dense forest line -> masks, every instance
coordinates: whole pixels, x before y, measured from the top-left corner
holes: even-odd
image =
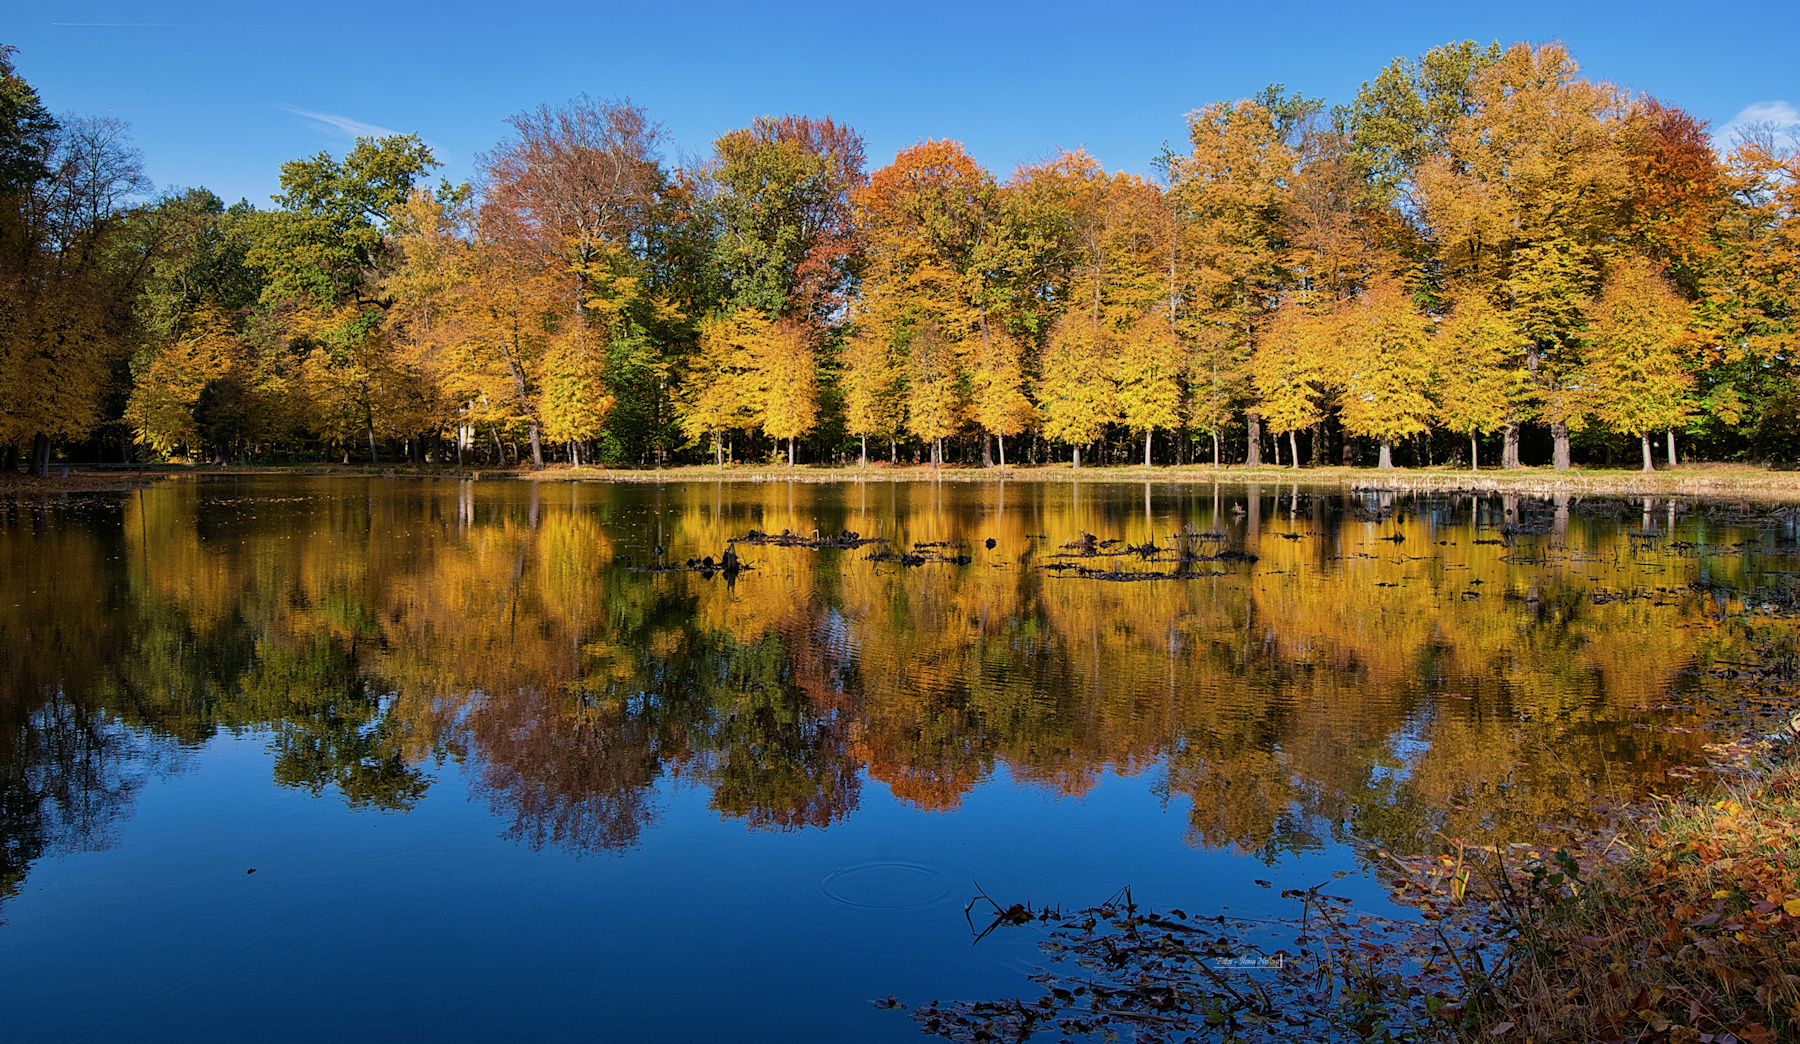
[[[1280,87],[1190,112],[1187,145],[1154,158],[1154,177],[1107,171],[1080,149],[1021,166],[1002,182],[951,140],[925,140],[871,173],[857,132],[828,118],[760,118],[719,138],[694,170],[664,162],[665,133],[640,106],[583,97],[516,115],[467,186],[432,180],[438,162],[416,134],[361,139],[340,158],[324,153],[283,164],[273,208],[227,204],[204,188],[153,192],[122,122],[52,115],[0,49],[0,448],[6,467],[48,473],[54,460],[333,460],[645,466],[724,461],[1204,462],[1500,465],[1800,456],[1800,396],[1793,363],[1800,252],[1800,159],[1768,130],[1749,129],[1722,156],[1701,120],[1659,100],[1584,78],[1563,47],[1457,43],[1393,62],[1337,108]]]

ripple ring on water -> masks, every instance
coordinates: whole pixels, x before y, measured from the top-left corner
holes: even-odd
[[[847,906],[869,909],[903,909],[924,907],[941,901],[950,895],[950,884],[940,872],[924,865],[894,861],[876,861],[840,868],[825,875],[818,881],[817,890],[824,899]]]

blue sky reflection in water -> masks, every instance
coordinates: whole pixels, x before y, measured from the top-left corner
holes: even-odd
[[[1007,929],[972,947],[962,910],[977,881],[996,898],[1081,907],[1126,886],[1156,906],[1286,913],[1276,891],[1352,871],[1334,890],[1378,900],[1351,843],[1419,844],[1436,830],[1510,838],[1579,813],[1600,793],[1643,792],[1696,759],[1719,695],[1699,665],[1737,649],[1737,596],[1792,568],[1792,529],[1767,509],[1687,503],[1485,497],[1350,498],[1283,487],[1013,484],[580,486],[498,482],[293,479],[175,482],[143,492],[0,507],[7,793],[0,940],[9,1039],[312,1039],[326,1032],[408,1039],[918,1039],[913,1022],[870,1001],[1015,995],[1038,957],[1035,929]],[[736,578],[633,572],[624,564],[712,555],[753,527],[962,545],[972,562],[904,568],[835,549],[741,548],[756,568]],[[1199,556],[1250,549],[1259,562],[1161,560],[1114,553],[1186,527]],[[1192,579],[1128,582],[1062,573],[1183,570]]]

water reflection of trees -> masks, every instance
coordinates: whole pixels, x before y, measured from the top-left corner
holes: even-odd
[[[1697,750],[1698,736],[1628,727],[1633,711],[1697,681],[1684,669],[1733,642],[1686,583],[1699,569],[1728,584],[1754,580],[1754,560],[1670,556],[1631,539],[1622,523],[1548,502],[1463,498],[1344,503],[1290,489],[1134,489],[912,485],[623,488],[375,481],[355,489],[322,481],[314,487],[176,485],[6,523],[0,561],[29,597],[0,611],[5,689],[5,872],[13,882],[54,837],[73,844],[126,805],[149,746],[202,742],[224,729],[268,733],[275,782],[381,809],[410,809],[428,790],[438,758],[457,758],[517,841],[587,850],[628,848],[655,818],[659,782],[683,778],[706,788],[718,813],[772,830],[825,826],[855,811],[865,776],[924,809],[948,809],[1002,764],[1014,778],[1080,795],[1105,771],[1147,774],[1148,785],[1191,802],[1190,840],[1274,855],[1348,836],[1405,849],[1437,829],[1501,834],[1584,813],[1598,789],[1643,789]],[[716,553],[749,527],[964,543],[974,563],[909,569],[869,562],[853,551],[758,548],[739,583],[627,571],[622,561]],[[1082,531],[1141,544],[1186,526],[1261,559],[1183,582],[1121,583],[1056,576],[1037,567]],[[1601,589],[1662,588],[1654,597],[1596,601]],[[1520,519],[1543,534],[1480,545]]]

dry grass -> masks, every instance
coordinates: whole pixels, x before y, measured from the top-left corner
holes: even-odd
[[[1488,913],[1513,932],[1505,970],[1485,1000],[1480,1037],[1524,1041],[1743,1041],[1752,1044],[1800,1039],[1800,768],[1789,766],[1737,785],[1712,802],[1675,802],[1649,821],[1639,844],[1623,860],[1609,861],[1599,852],[1494,873]]]

